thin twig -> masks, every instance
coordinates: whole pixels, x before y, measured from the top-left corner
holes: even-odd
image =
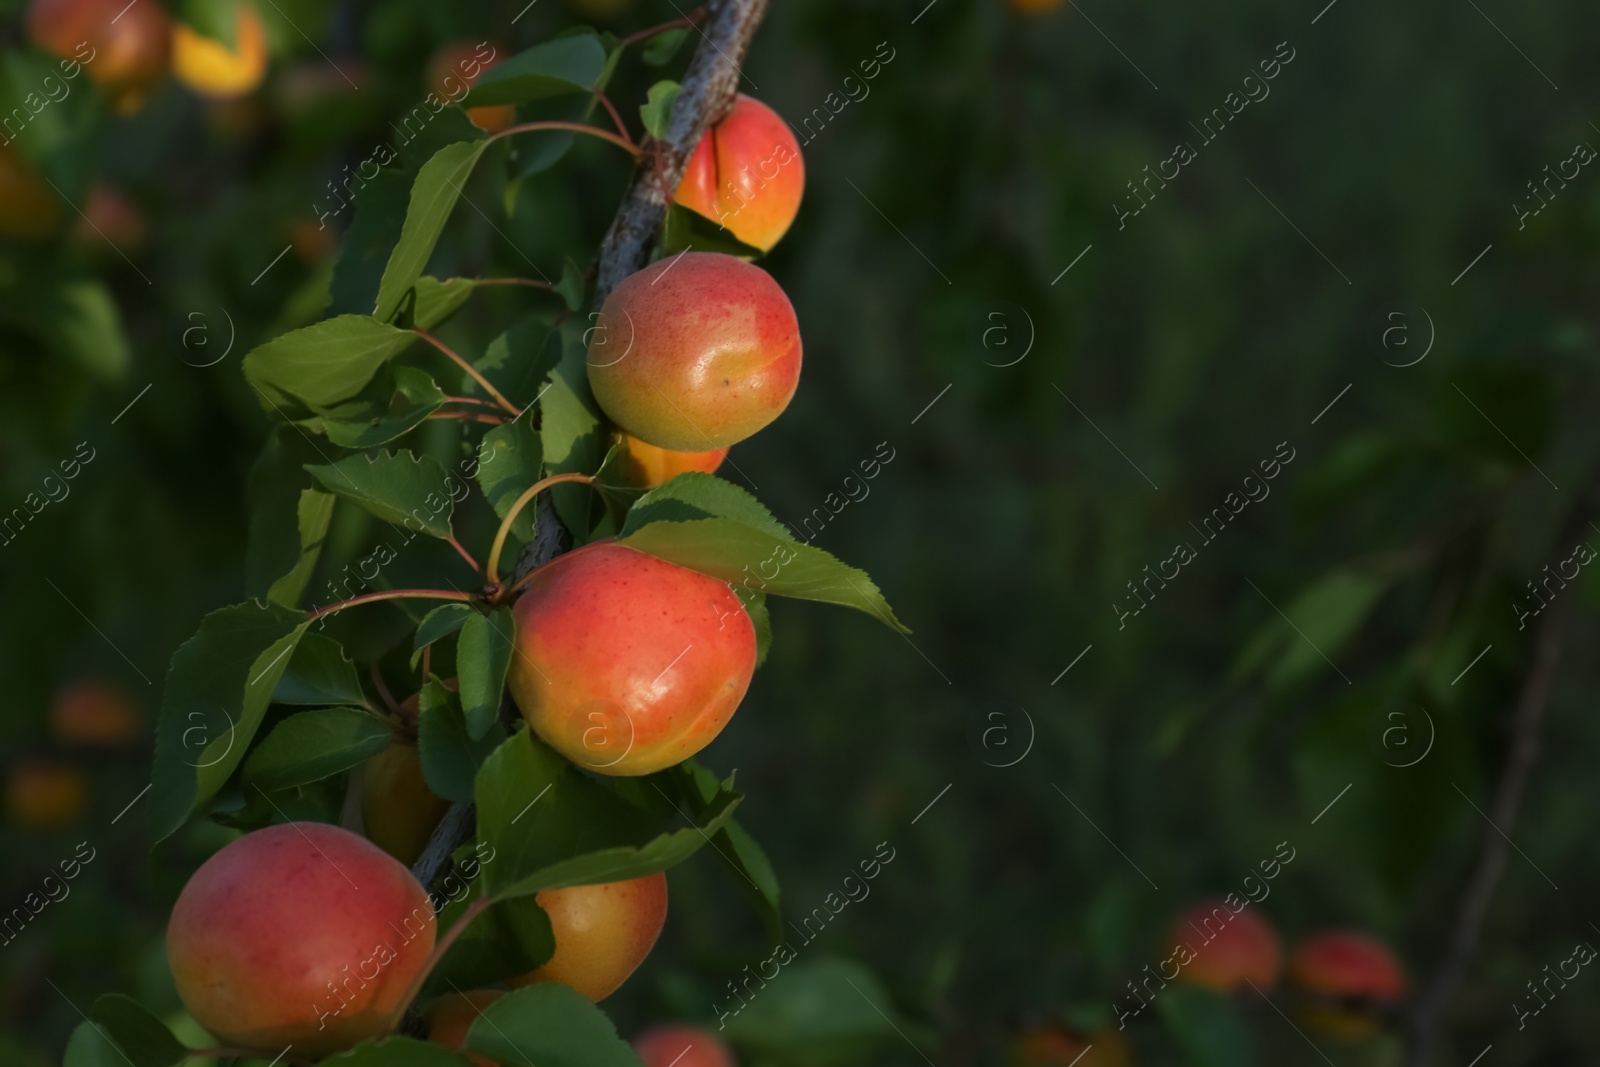
[[[630,145],[635,144],[620,115],[608,96],[602,91],[597,90],[595,95],[609,113],[621,136],[627,140]]]
[[[456,537],[452,536],[446,539],[447,541],[476,573],[480,569],[478,563],[472,555],[460,543]]]
[[[414,326],[413,332],[433,346],[463,369],[471,377],[481,385],[500,407],[514,416],[520,414],[520,410],[508,400],[470,363],[429,332]]]
[[[353,606],[378,601],[398,599],[438,599],[471,603],[475,598],[470,594],[451,591],[427,589],[399,589],[365,594],[316,609],[308,617],[308,621],[315,621],[320,618]]]
[[[642,30],[623,38],[617,45],[619,51],[633,44],[673,29],[692,26],[704,20],[707,9],[703,6],[694,10],[686,17],[677,19]]]
[[[483,278],[474,280],[476,285],[509,285],[524,286],[553,291],[557,287],[549,282],[517,277],[503,277],[499,278]]]
[[[493,140],[519,133],[562,130],[594,136],[614,144],[627,151],[637,159],[643,152],[629,137],[618,135],[588,124],[556,120],[546,120],[520,124],[505,128],[490,135],[487,140]]]

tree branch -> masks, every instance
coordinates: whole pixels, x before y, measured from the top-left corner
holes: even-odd
[[[1570,596],[1543,614],[1535,636],[1532,657],[1526,669],[1510,725],[1511,741],[1487,817],[1490,824],[1484,831],[1478,862],[1467,882],[1456,915],[1444,959],[1434,977],[1418,997],[1411,1015],[1408,1062],[1414,1067],[1427,1067],[1434,1062],[1444,1030],[1445,1015],[1477,950],[1486,916],[1507,864],[1510,839],[1539,749],[1541,728],[1565,645],[1567,619],[1571,604]],[[1583,494],[1557,545],[1565,545],[1581,535],[1586,498]]]
[[[600,305],[619,281],[645,266],[664,220],[668,201],[662,188],[675,189],[682,178],[689,159],[707,128],[727,115],[733,105],[744,58],[755,31],[766,12],[768,0],[713,0],[702,32],[704,36],[684,75],[681,92],[674,103],[666,138],[653,143],[638,169],[601,247],[595,303]]]

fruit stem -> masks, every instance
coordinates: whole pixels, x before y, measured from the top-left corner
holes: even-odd
[[[588,124],[556,120],[544,120],[513,125],[490,135],[488,141],[518,133],[548,130],[564,130],[588,134],[613,143],[627,151],[637,160],[642,154],[642,150],[632,140]]]
[[[444,399],[446,403],[456,403],[484,407],[491,409],[497,412],[500,410],[499,406],[491,401],[485,400],[479,398],[456,396],[445,396]]]
[[[603,91],[597,89],[595,94],[597,99],[602,103],[611,116],[620,134],[631,145],[635,144],[616,108]]]
[[[475,559],[460,543],[456,537],[452,536],[446,539],[446,540],[466,562],[475,573],[479,571],[480,567],[478,563]]]
[[[396,599],[438,599],[470,603],[474,601],[473,595],[463,592],[428,589],[399,589],[365,594],[316,609],[309,614],[308,621],[314,621],[325,616],[359,604]]]
[[[696,9],[687,16],[639,31],[622,39],[617,46],[619,51],[638,41],[644,40],[672,29],[691,26],[695,25],[703,19],[707,9],[703,6]]]
[[[393,1032],[400,1024],[411,1004],[420,993],[429,976],[466,927],[495,901],[491,898],[479,897],[466,907],[453,925],[437,940],[434,948],[424,966],[413,980],[387,1023],[386,1032]]]
[[[593,486],[596,482],[592,476],[576,472],[553,475],[537,482],[527,490],[513,503],[499,527],[488,558],[485,575],[489,585],[498,585],[498,567],[500,556],[513,521],[520,512],[538,493],[551,486],[562,483],[577,482]]]
[[[471,364],[430,333],[419,328],[413,328],[413,332],[436,348],[457,364],[484,389],[502,409],[508,412],[514,417],[520,414],[520,409],[513,405]]]
[[[491,425],[505,425],[509,420],[497,414],[460,411],[454,412],[436,412],[427,416],[427,420],[443,420],[454,419]]]
[[[484,278],[476,279],[475,284],[480,285],[522,285],[552,291],[556,288],[554,284],[549,282],[517,277],[504,277],[502,278]]]

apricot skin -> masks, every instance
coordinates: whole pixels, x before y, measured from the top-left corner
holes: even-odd
[[[560,557],[536,571],[514,608],[517,652],[512,658],[507,684],[518,707],[537,735],[573,762],[599,773],[629,776],[647,774],[681,762],[708,744],[729,721],[749,686],[755,665],[756,637],[749,616],[726,583],[612,542],[599,542]]]
[[[743,243],[768,251],[784,236],[798,212],[804,189],[804,166],[798,143],[788,124],[768,106],[742,94],[737,96],[731,113],[705,133],[691,157],[674,199],[680,204],[719,222]]]
[[[62,214],[60,199],[36,169],[11,147],[0,146],[0,236],[30,240],[37,240],[50,236],[59,224]]]
[[[1081,1037],[1059,1026],[1046,1024],[1033,1027],[1020,1036],[1013,1050],[1013,1067],[1127,1067],[1130,1061],[1126,1042],[1115,1030],[1103,1030]]]
[[[1377,1032],[1380,1012],[1400,1002],[1407,995],[1408,983],[1402,964],[1386,946],[1360,931],[1333,930],[1314,935],[1300,944],[1291,957],[1288,974],[1291,984],[1325,1002],[1309,1004],[1300,1013],[1308,1025],[1332,1036],[1358,1038]],[[1342,999],[1364,1002],[1370,1010],[1344,1009],[1332,1002]]]
[[[387,853],[408,866],[414,864],[425,848],[434,830],[449,808],[449,802],[435,795],[428,787],[422,772],[419,750],[416,745],[398,739],[386,749],[368,760],[363,768],[362,791],[363,830],[368,838]]]
[[[28,32],[31,43],[60,57],[80,61],[92,80],[106,91],[117,111],[125,112],[136,110],[165,76],[170,64],[172,23],[159,2],[148,0],[129,6],[125,0],[34,0],[28,13]],[[88,47],[80,53],[79,47],[86,42]]]
[[[664,872],[632,880],[541,891],[534,899],[548,913],[555,939],[555,951],[549,961],[510,983],[518,987],[545,981],[558,981],[593,1001],[600,1001],[616,990],[648,956],[664,925],[667,908],[667,884]]]
[[[231,48],[224,42],[207,37],[180,22],[174,26],[172,64],[175,77],[199,95],[218,100],[232,100],[250,93],[260,86],[265,77],[269,61],[265,29],[260,16],[253,4],[244,1],[235,7],[235,45]]]
[[[621,430],[657,447],[677,451],[706,451],[729,447],[766,427],[786,408],[797,387],[802,357],[798,323],[791,303],[776,282],[760,268],[722,254],[688,252],[653,263],[622,281],[606,299],[588,339],[588,376],[598,403]]]
[[[430,1011],[428,1040],[458,1051],[463,1048],[469,1028],[488,1006],[505,994],[499,990],[474,990],[441,997]],[[471,1054],[465,1054],[468,1060],[479,1067],[500,1067],[499,1063]]]
[[[168,959],[182,1002],[197,1022],[227,1045],[270,1050],[294,1044],[296,1055],[315,1058],[383,1033],[433,949],[437,926],[429,897],[407,868],[360,836],[324,823],[296,823],[269,827],[240,837],[207,860],[189,880],[173,909],[167,933]]]
[[[1179,917],[1170,932],[1171,945],[1186,944],[1196,955],[1180,969],[1179,978],[1222,993],[1230,993],[1252,982],[1264,991],[1276,983],[1281,966],[1282,950],[1277,933],[1253,904],[1234,915],[1222,901],[1211,901],[1197,905]]]
[[[643,488],[656,488],[682,473],[693,472],[713,473],[720,467],[728,452],[726,448],[702,452],[685,452],[663,449],[626,434],[619,434],[620,441],[626,452],[625,470],[631,484]]]
[[[724,1043],[712,1033],[695,1027],[670,1024],[653,1027],[639,1035],[633,1042],[634,1049],[647,1067],[737,1067],[734,1058]]]
[[[429,65],[427,87],[442,103],[462,99],[481,76],[498,61],[499,51],[485,42],[490,59],[485,61],[480,46],[463,42],[447,46],[438,52]],[[487,132],[496,132],[516,122],[516,105],[507,104],[468,108],[465,113],[472,123]]]
[[[93,679],[79,679],[66,684],[57,693],[51,707],[52,731],[57,739],[70,744],[114,746],[128,742],[140,734],[141,727],[140,716],[125,692],[119,688]]]

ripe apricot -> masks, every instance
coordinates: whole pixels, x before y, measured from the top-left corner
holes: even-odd
[[[451,994],[439,998],[430,1011],[428,1040],[458,1051],[463,1048],[469,1028],[488,1006],[505,994],[499,990],[474,990],[468,992]],[[499,1063],[471,1054],[466,1054],[466,1059],[480,1067],[500,1067]]]
[[[96,253],[103,251],[107,256],[116,256],[114,249],[128,255],[138,254],[144,247],[148,234],[145,217],[139,207],[123,193],[108,185],[98,183],[90,187],[74,237],[79,244]]]
[[[620,429],[657,447],[679,451],[706,451],[730,446],[764,428],[786,408],[797,386],[802,357],[798,323],[791,303],[776,282],[763,269],[723,254],[688,252],[656,262],[623,280],[606,299],[590,333],[587,356],[589,382],[601,407]]]
[[[364,764],[361,784],[363,829],[367,838],[387,853],[408,866],[414,864],[424,850],[433,832],[449,808],[449,803],[430,791],[423,775],[418,746],[405,739],[396,738],[389,746]]]
[[[254,831],[229,844],[201,865],[182,890],[171,914],[166,940],[169,965],[184,1005],[199,1024],[226,1044],[271,1051],[293,1044],[296,1056],[316,1058],[388,1031],[413,981],[426,965],[435,941],[437,921],[427,894],[408,869],[361,836],[324,823],[290,823]]]
[[[139,735],[141,728],[140,715],[123,689],[104,682],[86,678],[72,681],[62,686],[55,696],[50,713],[52,729],[57,739],[68,744],[115,745],[126,743]]]
[[[646,1067],[737,1067],[732,1053],[723,1042],[712,1033],[699,1028],[677,1024],[667,1024],[653,1027],[636,1037],[632,1045]]]
[[[12,820],[22,826],[39,829],[53,829],[72,823],[81,815],[87,804],[87,785],[83,772],[69,765],[43,761],[29,761],[18,765],[12,769],[7,782],[7,807]]]
[[[268,65],[268,54],[265,28],[256,7],[247,0],[235,6],[235,43],[233,47],[221,41],[205,36],[183,23],[174,24],[172,39],[172,66],[177,79],[199,95],[220,100],[228,100],[246,95],[255,90],[264,80]]]
[[[549,915],[555,942],[555,952],[547,962],[510,983],[516,987],[544,981],[559,981],[593,1001],[600,1001],[616,990],[648,956],[664,925],[667,908],[667,882],[664,872],[637,879],[540,891],[534,899]]]
[[[1409,988],[1403,966],[1387,946],[1360,931],[1335,930],[1319,933],[1303,941],[1293,952],[1288,969],[1289,981],[1313,998],[1300,1012],[1307,1024],[1332,1036],[1356,1038],[1377,1032],[1382,1015],[1403,1000]]]
[[[116,110],[126,113],[138,109],[169,69],[172,23],[158,0],[139,0],[131,4],[124,0],[33,0],[28,13],[28,36],[35,46],[82,65],[92,80],[104,90]]]
[[[702,452],[680,452],[657,447],[630,435],[623,433],[616,436],[625,449],[625,471],[630,484],[643,488],[656,488],[679,474],[689,472],[712,473],[720,467],[729,450],[725,448]]]
[[[58,226],[62,215],[60,198],[39,173],[18,153],[10,147],[0,146],[0,236],[32,240],[48,237]]]
[[[427,87],[441,102],[448,103],[461,100],[481,76],[500,59],[499,50],[487,41],[476,44],[459,42],[445,47],[435,54],[428,67]],[[506,104],[466,108],[467,118],[481,129],[491,133],[506,128],[516,121],[516,105]]]
[[[1282,953],[1278,934],[1253,904],[1234,914],[1222,900],[1198,904],[1176,919],[1170,935],[1173,946],[1186,946],[1194,957],[1182,963],[1178,978],[1224,993],[1230,993],[1252,982],[1263,991],[1275,984],[1280,970]]]
[[[804,190],[804,166],[798,143],[789,125],[768,106],[740,93],[727,117],[707,130],[691,157],[675,197],[677,202],[718,222],[746,244],[768,251],[786,234],[798,211]]]
[[[756,638],[749,616],[726,583],[610,541],[588,545],[540,567],[513,608],[517,647],[507,681],[517,706],[538,736],[575,763],[607,775],[643,775],[677,764],[707,745],[730,719],[749,686],[755,668]]]
[[[1026,1030],[1019,1038],[1013,1051],[1013,1067],[1127,1067],[1130,1061],[1126,1042],[1116,1031],[1105,1029],[1083,1036],[1051,1024],[1042,1024]]]

